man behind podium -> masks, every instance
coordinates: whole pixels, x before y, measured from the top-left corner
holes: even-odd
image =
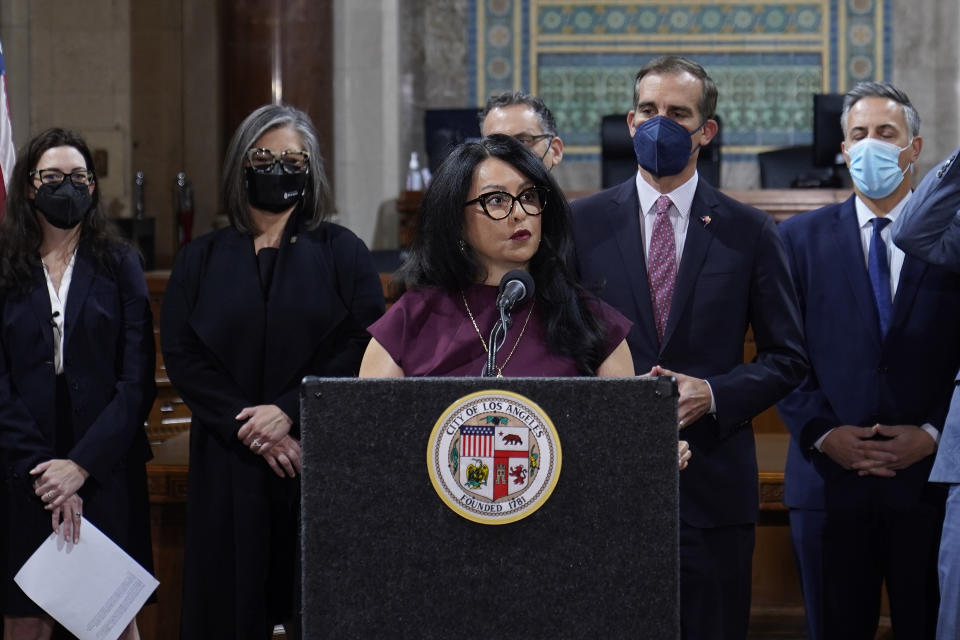
[[[539,157],[547,169],[551,170],[563,160],[563,142],[558,134],[554,116],[541,98],[519,91],[498,93],[491,95],[480,115],[481,134],[485,137],[496,133],[513,136]]]
[[[786,503],[790,509],[791,535],[799,567],[811,638],[873,639],[878,624],[882,582],[886,582],[894,635],[911,638],[932,638],[937,611],[936,554],[943,507],[943,490],[927,481],[960,360],[960,276],[906,255],[891,242],[889,223],[897,219],[911,195],[912,166],[921,152],[920,119],[906,95],[890,83],[861,83],[846,95],[841,120],[845,138],[842,149],[856,193],[844,202],[800,215],[780,224],[800,303],[811,370],[803,384],[777,406],[792,435],[786,470]]]
[[[691,465],[680,478],[680,596],[683,637],[745,639],[749,620],[754,525],[758,511],[757,467],[751,418],[776,402],[799,383],[806,371],[799,317],[785,256],[772,219],[767,214],[732,200],[698,178],[696,163],[700,148],[714,137],[719,127],[713,118],[717,97],[717,87],[699,64],[677,56],[656,59],[636,73],[633,108],[626,117],[637,155],[638,174],[622,184],[573,203],[575,241],[582,280],[634,323],[627,339],[637,372],[676,376],[679,387],[679,425],[695,453]],[[759,355],[750,364],[742,361],[746,326],[752,326]]]

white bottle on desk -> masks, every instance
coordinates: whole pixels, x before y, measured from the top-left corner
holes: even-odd
[[[411,152],[405,186],[406,191],[423,191],[425,187],[424,181],[419,163],[418,152]]]

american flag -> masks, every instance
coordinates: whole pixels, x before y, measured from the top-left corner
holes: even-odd
[[[472,456],[481,457],[486,457],[493,456],[494,446],[494,427],[488,426],[465,425],[460,427],[461,433],[461,455],[464,457]]]
[[[15,162],[16,154],[12,136],[12,130],[6,86],[5,67],[2,50],[2,44],[0,44],[0,175],[2,179],[0,183],[0,218],[2,218],[7,190]]]

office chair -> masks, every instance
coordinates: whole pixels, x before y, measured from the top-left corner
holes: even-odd
[[[769,189],[798,188],[844,188],[850,185],[849,173],[845,166],[839,167],[818,167],[814,165],[813,145],[798,145],[773,150],[756,154],[759,165],[761,188]]]

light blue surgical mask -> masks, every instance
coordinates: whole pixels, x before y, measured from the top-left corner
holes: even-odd
[[[859,191],[866,197],[877,199],[890,195],[900,184],[912,164],[902,171],[899,165],[899,154],[911,146],[913,139],[904,147],[872,138],[865,138],[846,149],[849,159],[849,169],[851,178]]]

